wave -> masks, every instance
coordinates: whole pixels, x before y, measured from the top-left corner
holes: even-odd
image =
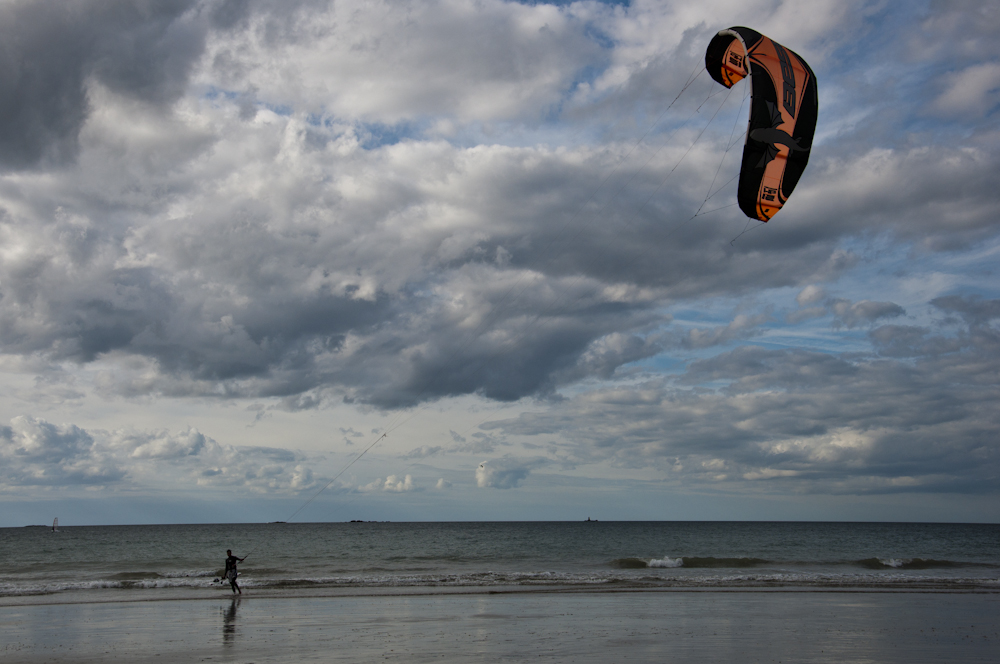
[[[637,558],[622,558],[612,561],[612,566],[622,569],[661,568],[733,568],[737,569],[755,567],[770,563],[766,560],[752,557],[680,557],[676,558],[664,557],[665,558],[648,560]]]
[[[166,578],[158,572],[122,572],[110,575],[109,579],[115,581],[143,581],[149,579],[153,579]]]
[[[621,569],[670,568],[740,569],[766,566],[785,568],[856,566],[874,570],[920,570],[957,568],[1000,568],[998,564],[981,562],[963,562],[941,559],[919,558],[880,558],[876,557],[853,561],[815,561],[809,562],[775,561],[754,557],[698,557],[686,556],[674,558],[665,556],[661,559],[646,559],[635,557],[620,558],[611,561],[610,567]]]
[[[644,569],[651,566],[656,566],[652,564],[659,561],[652,560],[648,561],[644,559],[629,557],[631,558],[622,558],[611,561],[611,566],[621,569]]]
[[[616,561],[638,561],[645,565],[590,573],[545,571],[535,572],[504,572],[494,571],[442,574],[369,574],[305,577],[263,577],[255,575],[241,575],[240,584],[244,589],[269,591],[280,595],[316,589],[417,588],[437,589],[482,587],[557,588],[625,589],[732,588],[743,589],[793,587],[821,589],[825,588],[991,590],[1000,590],[1000,579],[979,577],[955,577],[904,572],[890,567],[887,571],[851,573],[783,572],[754,573],[750,572],[723,573],[716,561],[684,574],[649,573],[649,562],[636,558]],[[210,592],[212,588],[229,590],[228,584],[212,578],[210,573],[171,576],[146,574],[140,578],[125,578],[120,574],[102,579],[71,581],[0,583],[0,596],[42,595],[79,591],[157,591],[171,589],[184,589]],[[745,559],[714,559],[739,562]]]
[[[887,568],[896,569],[924,569],[965,567],[980,566],[985,567],[990,566],[985,564],[965,563],[947,560],[942,560],[915,558],[867,558],[856,562],[857,565],[870,569],[883,569]]]
[[[684,564],[684,558],[678,558],[672,559],[668,557],[664,557],[663,559],[654,559],[650,560],[648,566],[654,568],[673,568],[682,567]]]
[[[99,590],[147,590],[171,588],[211,587],[213,581],[204,577],[160,577],[155,578],[127,579],[111,578],[82,581],[8,583],[0,584],[0,596],[44,595],[72,591]]]
[[[683,557],[683,563],[684,567],[698,568],[747,568],[767,564],[769,561],[762,559],[750,557],[722,558],[708,557]]]

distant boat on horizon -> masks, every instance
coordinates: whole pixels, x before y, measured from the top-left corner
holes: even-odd
[[[56,517],[53,522],[52,527],[52,532],[59,532],[58,527],[58,518]]]

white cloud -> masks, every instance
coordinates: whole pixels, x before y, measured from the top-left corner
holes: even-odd
[[[501,458],[484,461],[476,469],[475,474],[477,486],[483,488],[510,489],[518,487],[528,476],[532,470],[548,462],[542,457],[524,458],[506,456]]]
[[[934,110],[941,115],[951,115],[985,117],[1000,106],[1000,62],[975,64],[959,72],[949,74],[946,82],[947,88],[933,103]]]
[[[803,307],[817,303],[823,300],[826,296],[824,288],[815,284],[811,284],[800,291],[796,298],[798,305]]]
[[[11,420],[11,426],[0,428],[0,458],[3,462],[0,472],[0,483],[14,486],[77,485],[100,485],[120,482],[126,474],[126,469],[100,446],[89,433],[74,425],[55,425],[43,420],[25,416],[19,416]]]
[[[157,458],[168,459],[195,455],[204,450],[208,442],[205,436],[196,430],[190,429],[177,435],[166,431],[152,432],[118,432],[115,442],[119,447],[132,448],[129,456],[133,458]]]
[[[365,491],[369,492],[374,491],[393,492],[398,493],[414,491],[416,489],[411,475],[407,474],[404,478],[400,478],[395,475],[390,475],[383,481],[380,477],[369,484],[359,487],[359,491]]]
[[[533,114],[555,103],[583,61],[596,56],[600,50],[584,35],[585,23],[574,17],[575,8],[502,2],[461,0],[454,2],[426,2],[410,5],[374,3],[359,5],[332,4],[319,13],[308,6],[292,12],[269,11],[255,14],[245,29],[229,31],[212,40],[196,81],[209,85],[221,83],[230,90],[251,90],[260,101],[277,105],[291,103],[310,112],[390,124],[441,115],[463,121],[489,121]]]
[[[259,447],[238,447],[222,445],[192,428],[180,432],[128,430],[106,431],[88,431],[74,425],[58,425],[27,416],[19,416],[11,420],[11,426],[0,428],[0,457],[4,462],[0,477],[0,487],[43,485],[70,487],[92,485],[108,485],[132,488],[141,486],[175,489],[204,487],[223,487],[261,493],[284,493],[316,488],[318,480],[311,469],[302,464],[303,456],[283,449]]]

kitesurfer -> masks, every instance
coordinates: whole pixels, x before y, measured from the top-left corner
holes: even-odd
[[[237,569],[237,563],[242,562],[245,558],[239,558],[232,554],[232,550],[227,550],[227,557],[225,563],[225,572],[224,576],[230,583],[234,594],[236,593],[243,594],[237,583],[238,572]]]

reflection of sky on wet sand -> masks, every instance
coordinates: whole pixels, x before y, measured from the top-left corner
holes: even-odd
[[[45,661],[76,662],[121,659],[166,664],[212,658],[227,661],[299,662],[308,660],[347,661],[433,659],[438,662],[555,661],[603,662],[611,660],[688,662],[773,660],[814,662],[875,661],[892,664],[950,661],[986,661],[995,656],[996,634],[1000,629],[1000,596],[983,594],[775,592],[674,592],[596,593],[281,598],[253,597],[231,599],[12,606],[0,607],[1,659],[36,664]]]

